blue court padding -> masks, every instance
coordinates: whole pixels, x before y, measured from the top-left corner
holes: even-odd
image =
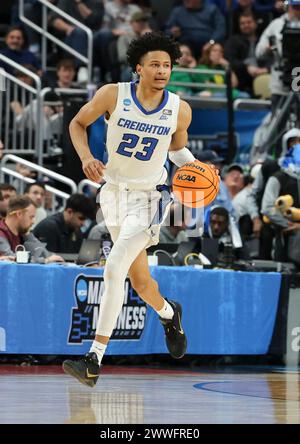
[[[0,263],[0,352],[14,354],[82,354],[88,351],[95,332],[104,286],[103,281],[103,269],[97,269],[51,265]],[[223,270],[201,270],[189,267],[161,267],[152,267],[152,275],[158,282],[162,294],[181,303],[183,308],[183,324],[188,340],[187,354],[266,354],[272,337],[278,305],[281,279],[280,273],[242,272]],[[158,319],[158,315],[139,298],[127,281],[125,288],[123,308],[107,350],[107,355],[129,355],[159,353],[167,353],[162,326]]]

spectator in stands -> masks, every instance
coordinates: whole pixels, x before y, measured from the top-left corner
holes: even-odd
[[[57,66],[56,76],[57,76],[55,83],[51,86],[54,88],[64,88],[66,89],[75,87],[74,83],[76,75],[76,66],[75,62],[73,58],[63,58],[58,61]]]
[[[41,242],[46,242],[47,248],[51,251],[59,253],[78,253],[84,236],[81,231],[81,229],[84,225],[87,218],[94,219],[94,207],[89,198],[81,194],[73,194],[67,201],[64,211],[55,214],[48,217],[39,223],[34,230],[34,233]]]
[[[187,227],[184,218],[183,206],[179,204],[173,203],[170,208],[169,214],[165,224],[161,227],[159,239],[159,243],[166,243],[179,244],[182,242],[189,240],[185,230]]]
[[[222,172],[223,179],[226,186],[232,199],[244,188],[244,173],[243,169],[240,165],[236,164],[232,164],[227,167],[225,166]]]
[[[0,221],[0,254],[7,256],[15,256],[15,250],[18,245],[28,245],[28,249],[34,254],[36,250],[40,249],[42,253],[38,255],[40,258],[39,262],[51,263],[52,262],[63,261],[62,257],[50,254],[29,230],[34,222],[35,214],[35,205],[28,196],[20,195],[10,199],[5,220]],[[43,259],[42,255],[46,256]]]
[[[282,156],[279,160],[280,170],[268,179],[264,192],[262,200],[262,206],[261,210],[262,214],[268,218],[270,223],[274,226],[276,234],[275,260],[285,260],[298,258],[295,262],[300,263],[300,258],[299,254],[300,248],[300,220],[292,216],[290,217],[278,209],[275,204],[278,197],[289,195],[293,198],[293,207],[300,210],[299,180],[300,182],[300,129],[294,128],[286,133],[283,138],[283,143]]]
[[[229,61],[224,58],[224,50],[221,44],[212,42],[206,45],[203,49],[200,64],[195,67],[199,70],[220,70],[224,72],[219,74],[211,73],[196,73],[192,75],[194,81],[200,83],[206,83],[208,87],[200,87],[199,95],[207,97],[213,96],[216,97],[226,97],[226,76],[226,70],[229,66]],[[233,70],[231,73],[231,84],[233,88],[233,98],[239,97],[241,95],[237,88],[238,84],[238,80]],[[223,88],[209,88],[209,84],[223,86]]]
[[[177,67],[182,68],[189,68],[191,69],[196,67],[197,63],[195,59],[189,46],[185,44],[181,44],[180,48],[182,56],[177,61],[178,64],[173,67],[175,68]],[[177,72],[173,70],[171,74],[170,82],[188,82],[193,83],[194,79],[192,74],[184,72]],[[173,85],[175,86],[169,84],[167,88],[168,90],[181,96],[184,95],[193,95],[194,92],[192,88],[187,86]]]
[[[232,32],[229,34],[237,34],[240,32],[239,21],[241,15],[245,13],[251,13],[255,18],[257,23],[257,27],[258,35],[260,35],[267,26],[272,18],[272,14],[263,11],[259,11],[255,4],[255,0],[238,0],[238,3],[233,12],[233,18],[232,22],[233,26]]]
[[[28,184],[27,185],[24,192],[25,196],[26,194],[32,200],[36,207],[36,212],[35,221],[32,227],[33,230],[38,224],[40,222],[46,218],[47,216],[47,212],[44,207],[45,201],[45,185],[41,182],[36,182]]]
[[[9,58],[15,62],[21,65],[28,64],[33,66],[37,71],[38,75],[42,75],[41,66],[38,60],[34,54],[26,48],[26,36],[24,31],[21,27],[15,26],[8,31],[5,38],[6,48],[2,49],[0,53]],[[15,69],[6,64],[7,63],[0,62],[0,67],[3,67],[9,74],[14,74]]]
[[[228,39],[225,45],[225,54],[229,61],[238,79],[239,89],[247,92],[251,95],[253,95],[253,79],[258,76],[269,72],[267,67],[259,67],[255,55],[255,48],[258,41],[257,24],[256,19],[251,12],[242,12],[239,17],[239,33],[234,35]]]
[[[244,178],[245,182],[245,187],[234,196],[232,203],[238,217],[239,227],[242,237],[248,237],[254,234],[258,238],[260,234],[262,227],[262,222],[260,218],[259,211],[257,205],[252,203],[248,198],[251,193],[253,183],[255,178],[249,175]]]
[[[3,183],[1,184],[0,182],[0,192],[2,193],[3,201],[2,205],[1,216],[4,217],[6,216],[9,202],[9,200],[17,195],[17,191],[15,187],[9,184]]]
[[[133,39],[143,35],[148,32],[153,31],[149,23],[149,15],[142,11],[138,11],[133,14],[130,21],[131,27],[132,29],[130,33],[122,35],[118,38],[117,42],[117,46],[118,60],[122,67],[121,77],[121,81],[130,81],[132,77],[132,70],[128,67],[127,58],[127,51],[130,43]]]
[[[104,9],[103,4],[103,0],[58,0],[57,7],[94,31],[100,28],[103,18]],[[69,23],[58,15],[53,14],[51,24],[57,32],[58,31],[64,38],[64,42],[75,50],[83,55],[87,56],[87,34],[81,29],[76,27],[71,23]],[[79,66],[82,63],[78,61]]]
[[[100,67],[101,73],[101,81],[109,80],[110,81],[119,81],[120,69],[118,59],[116,64],[115,59],[117,59],[117,50],[116,45],[117,39],[121,36],[126,36],[132,34],[132,30],[131,19],[134,13],[141,12],[141,10],[137,5],[131,4],[130,0],[114,0],[105,3],[105,12],[102,29],[95,33],[94,40],[94,65]],[[104,77],[107,75],[111,76],[108,78]]]
[[[231,230],[230,220],[228,211],[222,207],[214,207],[210,213],[210,219],[208,231],[204,235],[218,240],[219,246],[219,250],[218,261],[227,265],[231,265],[235,259],[248,259],[249,255],[247,250],[242,244],[237,246],[236,246],[233,234]]]
[[[176,7],[172,10],[169,18],[166,24],[166,30],[182,43],[186,43],[191,47],[196,58],[200,56],[202,48],[206,44],[211,40],[221,42],[224,40],[226,31],[224,17],[216,5],[208,3],[203,0],[184,0],[183,5]]]

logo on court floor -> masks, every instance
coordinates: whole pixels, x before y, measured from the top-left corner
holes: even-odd
[[[103,277],[81,275],[76,278],[74,289],[74,294],[76,303],[76,307],[72,307],[71,320],[71,324],[68,339],[68,344],[82,344],[83,341],[94,339],[99,315],[99,310],[104,290],[104,282]],[[129,280],[126,280],[124,292],[125,292],[124,303],[115,328],[111,336],[111,340],[139,340],[144,330],[146,317],[146,305],[139,297],[132,287]]]

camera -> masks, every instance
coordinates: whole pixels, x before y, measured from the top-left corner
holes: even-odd
[[[282,57],[281,64],[282,76],[281,78],[284,85],[290,87],[293,79],[292,74],[292,70],[296,67],[300,67],[300,49],[299,45],[300,37],[300,21],[286,21],[282,31]]]

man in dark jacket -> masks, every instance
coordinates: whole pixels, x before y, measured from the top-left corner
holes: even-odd
[[[239,89],[247,92],[251,95],[253,94],[252,85],[254,78],[260,75],[269,72],[267,68],[258,66],[255,55],[255,48],[258,40],[257,25],[257,21],[251,12],[245,12],[240,15],[239,20],[239,27],[240,33],[234,35],[228,39],[225,45],[225,57],[230,61],[232,69],[238,77]]]
[[[203,0],[184,0],[183,5],[176,7],[172,10],[169,18],[166,24],[166,30],[170,33],[182,43],[188,44],[192,49],[197,59],[200,56],[202,47],[211,40],[217,41],[219,42],[224,40],[226,31],[225,20],[222,14],[216,5],[208,3]]]
[[[17,63],[21,65],[32,65],[36,69],[38,74],[41,75],[41,66],[35,55],[30,51],[26,47],[26,36],[22,28],[15,26],[10,28],[6,35],[5,40],[6,47],[0,51],[0,53]],[[4,68],[8,73],[13,74],[15,70],[4,62],[0,61],[0,67]]]
[[[48,250],[58,253],[78,253],[84,236],[81,230],[87,218],[94,219],[94,208],[90,199],[81,194],[73,194],[67,201],[66,206],[64,211],[55,214],[48,217],[42,221],[35,227],[34,232],[35,236],[42,242],[46,242]]]

